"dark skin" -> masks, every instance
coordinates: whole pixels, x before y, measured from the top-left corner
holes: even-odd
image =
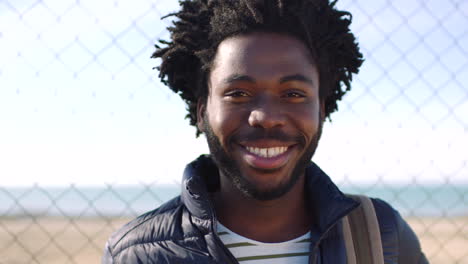
[[[291,180],[294,169],[317,133],[322,120],[323,104],[319,97],[319,78],[318,71],[309,53],[302,42],[290,36],[271,33],[253,33],[226,39],[219,45],[209,79],[209,94],[206,104],[199,103],[198,112],[198,126],[202,132],[206,121],[218,139],[223,149],[235,163],[242,177],[259,192],[266,192],[278,188]],[[310,230],[312,218],[305,197],[305,182],[304,171],[300,171],[299,178],[285,194],[270,200],[259,200],[245,194],[220,170],[220,190],[214,194],[214,204],[219,221],[234,232],[251,239],[263,242],[282,242],[301,236]],[[249,135],[260,132],[278,131],[288,136],[284,139],[258,138],[250,139]]]
[[[274,243],[287,241],[298,237],[305,234],[310,230],[311,216],[306,208],[308,207],[304,196],[303,176],[301,180],[285,195],[278,199],[265,202],[249,198],[239,192],[239,190],[227,181],[222,181],[221,187],[223,191],[216,193],[214,200],[215,204],[215,208],[220,222],[234,232],[248,238],[257,241],[268,243]]]

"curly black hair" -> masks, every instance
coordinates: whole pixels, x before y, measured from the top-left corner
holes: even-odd
[[[303,41],[317,64],[320,78],[319,90],[320,98],[325,104],[325,117],[330,118],[330,114],[338,109],[337,102],[351,87],[352,74],[358,72],[363,60],[354,36],[350,31],[349,27],[352,18],[350,12],[340,11],[335,8],[336,1],[322,0],[181,0],[181,11],[167,15],[176,17],[172,26],[168,28],[171,35],[171,41],[160,40],[161,48],[157,43],[152,58],[161,58],[161,64],[157,68],[162,82],[179,95],[186,102],[190,124],[196,127],[197,119],[197,103],[200,98],[205,102],[208,95],[208,86],[207,82],[214,57],[220,42],[231,36],[256,32],[262,32],[287,34]],[[201,133],[197,127],[197,136]]]

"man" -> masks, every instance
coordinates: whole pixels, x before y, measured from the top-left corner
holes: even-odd
[[[206,135],[211,155],[202,156],[187,166],[184,175],[181,195],[158,208],[139,217],[115,233],[107,243],[102,263],[347,263],[348,254],[345,243],[342,219],[358,207],[359,203],[345,196],[318,167],[310,161],[317,147],[325,118],[337,109],[337,102],[349,90],[352,73],[357,73],[363,59],[353,35],[349,30],[350,14],[336,9],[328,0],[242,0],[181,0],[182,10],[174,15],[178,18],[170,29],[172,42],[161,41],[166,47],[158,47],[153,56],[162,60],[159,70],[162,81],[185,100],[188,106],[188,116],[198,132]],[[378,222],[385,263],[427,263],[415,235],[397,212],[382,200],[372,199]]]

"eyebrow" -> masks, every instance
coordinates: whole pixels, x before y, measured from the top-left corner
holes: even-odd
[[[311,85],[315,85],[314,84],[313,80],[303,75],[299,74],[293,74],[295,75],[290,75],[280,78],[279,82],[280,84],[292,81],[298,81],[307,83]],[[247,75],[235,74],[229,76],[223,80],[224,83],[229,84],[240,81],[255,83],[255,79]]]
[[[255,83],[255,82],[254,78],[250,77],[251,76],[236,74],[232,74],[223,80],[224,83],[229,84],[240,81],[250,82],[251,83]]]
[[[298,81],[307,83],[313,86],[314,84],[313,80],[303,75],[299,74],[294,74],[296,75],[292,75],[286,76],[281,78],[279,82],[282,83],[288,82],[291,81]]]

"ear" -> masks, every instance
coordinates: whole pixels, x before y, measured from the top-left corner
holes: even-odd
[[[323,123],[325,120],[325,100],[321,100],[320,103],[320,119]]]
[[[206,122],[205,117],[206,106],[202,99],[198,99],[197,104],[197,127],[199,130],[200,131],[204,133],[204,122]]]

